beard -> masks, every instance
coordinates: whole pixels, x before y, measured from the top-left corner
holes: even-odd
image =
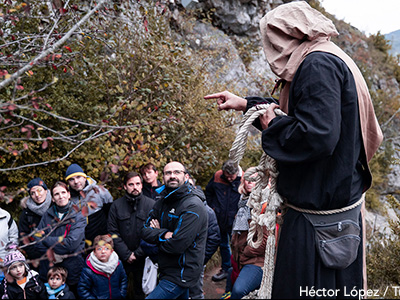
[[[141,191],[140,193],[139,191],[135,189],[133,190],[129,193],[128,194],[132,195],[130,196],[135,196],[135,197],[139,195],[140,195]]]
[[[182,184],[183,183],[178,180],[180,179],[175,179],[171,180],[171,179],[166,182],[166,187],[171,189],[172,188],[176,188],[181,186]]]

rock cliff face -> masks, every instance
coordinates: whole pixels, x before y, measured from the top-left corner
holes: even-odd
[[[185,1],[186,9],[182,9],[180,0],[171,1],[170,8],[178,30],[177,38],[190,43],[189,55],[195,55],[200,51],[207,51],[206,60],[198,63],[205,64],[209,80],[215,80],[225,85],[227,89],[244,96],[255,95],[263,95],[268,96],[270,89],[265,87],[273,85],[276,75],[272,73],[267,62],[261,45],[259,27],[259,22],[265,13],[279,5],[291,1],[273,0],[213,0]],[[367,212],[366,218],[368,232],[379,232],[381,236],[391,236],[388,227],[387,217],[373,212]],[[343,37],[338,45],[351,56],[358,51],[368,51],[368,43],[360,37],[356,43],[352,42],[351,31],[344,30],[339,34]],[[399,83],[393,78],[385,78],[374,75],[370,79],[373,83],[371,88],[374,92],[380,89],[391,90],[393,95],[400,94]],[[197,20],[192,21],[191,26],[182,26],[183,14],[195,9],[214,12],[212,16],[212,24]],[[388,176],[389,190],[400,190],[400,167],[393,164],[393,172]],[[369,68],[373,68],[374,62],[371,58],[366,63]],[[395,218],[393,211],[389,209],[388,214],[390,218]],[[244,51],[250,59],[244,60]],[[400,158],[397,152],[395,157]]]

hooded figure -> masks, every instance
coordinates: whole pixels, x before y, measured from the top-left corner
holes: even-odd
[[[330,41],[330,37],[338,34],[332,22],[305,2],[301,1],[282,5],[269,12],[260,22],[261,33],[265,54],[273,72],[283,80],[283,87],[280,94],[279,106],[289,115],[274,117],[263,131],[263,150],[277,161],[279,173],[278,182],[278,192],[293,206],[317,211],[339,209],[358,202],[364,192],[370,187],[372,180],[367,164],[382,142],[382,133],[376,118],[367,86],[359,70],[351,58]],[[290,208],[285,215],[278,247],[272,294],[272,298],[287,298],[310,297],[299,293],[301,287],[334,289],[338,291],[337,297],[342,297],[350,288],[362,289],[365,285],[363,278],[363,243],[357,243],[362,236],[357,225],[363,227],[360,215],[355,213],[355,230],[354,251],[348,253],[349,263],[339,267],[330,264],[322,258],[326,250],[320,251],[320,240],[316,239],[318,232],[311,222],[313,217]],[[333,249],[334,255],[339,256],[339,252],[348,250],[352,247],[348,244]]]
[[[271,104],[264,114],[252,124],[262,130],[262,145],[264,152],[276,161],[279,174],[276,183],[277,190],[289,208],[284,211],[276,258],[271,298],[308,298],[312,296],[308,291],[333,290],[336,298],[343,298],[352,289],[359,290],[365,288],[363,248],[362,218],[360,212],[365,191],[371,186],[372,177],[367,164],[382,142],[382,133],[376,118],[367,86],[359,70],[351,58],[330,41],[330,37],[338,34],[332,22],[304,1],[298,1],[281,5],[267,13],[260,21],[261,36],[266,57],[274,73],[279,77],[282,84],[279,99],[279,106],[287,115],[275,115],[276,104]],[[227,92],[205,95],[206,99],[217,98],[218,108],[246,111],[253,106],[273,100],[259,97],[242,98]],[[328,232],[332,237],[322,236]],[[321,211],[328,212],[319,217]],[[320,224],[333,224],[324,227]]]

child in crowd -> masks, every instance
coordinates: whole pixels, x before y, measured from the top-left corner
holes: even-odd
[[[75,295],[69,289],[68,285],[66,284],[66,280],[68,275],[68,271],[64,268],[60,266],[56,266],[49,269],[47,276],[48,282],[45,284],[48,296],[48,299],[75,299]]]
[[[88,256],[86,260],[86,265],[82,271],[78,287],[78,294],[81,299],[118,299],[125,298],[127,294],[127,287],[128,279],[122,264],[113,248],[114,244],[110,235],[97,235],[94,240],[94,249]]]
[[[1,299],[46,299],[47,297],[45,286],[39,278],[39,274],[35,270],[30,270],[25,257],[17,248],[16,244],[8,246],[9,251],[4,258],[4,267],[5,277],[0,285],[0,295]]]

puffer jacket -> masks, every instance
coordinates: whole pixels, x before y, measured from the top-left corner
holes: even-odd
[[[79,193],[71,189],[71,202],[78,206],[79,210],[86,206],[88,208],[88,212],[87,225],[85,231],[85,239],[93,241],[96,236],[103,234],[107,234],[107,224],[108,212],[111,205],[113,201],[113,197],[107,189],[102,186],[97,185],[97,181],[89,177],[87,179],[87,183],[84,189]],[[89,203],[87,202],[93,202],[93,204]],[[84,198],[82,194],[84,194]]]
[[[108,221],[108,233],[114,235],[114,233],[117,237],[113,239],[114,243],[114,248],[120,258],[125,263],[133,252],[135,257],[145,259],[146,253],[140,246],[141,238],[141,231],[150,211],[156,201],[142,194],[136,198],[129,195],[126,195],[114,201],[110,209]]]
[[[43,283],[39,278],[38,273],[32,270],[28,272],[26,285],[23,289],[19,286],[15,280],[13,280],[10,282],[5,279],[1,282],[0,287],[0,298],[2,298],[4,294],[7,294],[9,299],[47,299],[47,294],[46,289]]]
[[[34,237],[39,241],[36,245],[35,250],[42,255],[46,253],[47,249],[54,246],[53,251],[59,255],[69,255],[83,252],[85,245],[85,234],[86,220],[80,211],[75,211],[70,201],[70,206],[68,211],[60,222],[55,210],[55,205],[51,206],[43,216],[38,226],[38,230],[43,230],[44,232],[43,236],[50,234],[41,241],[42,237]],[[61,263],[57,263],[56,265],[66,268],[68,272],[67,284],[71,286],[75,284],[79,281],[81,270],[83,268],[84,262],[82,255],[76,255],[64,259]],[[49,264],[47,260],[40,261],[39,271],[42,280],[47,282],[47,273],[49,269]],[[61,244],[60,242],[60,237],[63,237]]]
[[[199,280],[200,274],[203,270],[204,257],[207,235],[208,221],[208,217],[206,209],[202,199],[197,195],[193,193],[194,187],[187,183],[172,191],[165,190],[161,192],[162,199],[158,200],[151,211],[142,231],[142,236],[145,241],[149,243],[157,244],[159,248],[158,260],[160,276],[160,279],[166,279],[182,287],[189,287],[194,285]],[[149,224],[152,219],[157,219],[160,225],[160,229],[151,228]],[[164,238],[165,232],[173,232],[173,236],[169,239]]]
[[[118,262],[118,265],[114,272],[110,275],[102,272],[95,269],[90,262],[88,257],[86,260],[86,265],[81,274],[81,279],[78,285],[78,294],[81,299],[122,299],[126,297],[127,291],[128,279],[124,269],[121,261]]]
[[[240,198],[240,195],[238,191],[238,188],[240,184],[241,177],[239,174],[233,182],[229,182],[225,177],[222,170],[218,170],[214,175],[207,185],[205,191],[205,193],[208,205],[213,209],[216,215],[221,232],[231,232],[233,221],[237,212],[238,208],[238,202]]]

